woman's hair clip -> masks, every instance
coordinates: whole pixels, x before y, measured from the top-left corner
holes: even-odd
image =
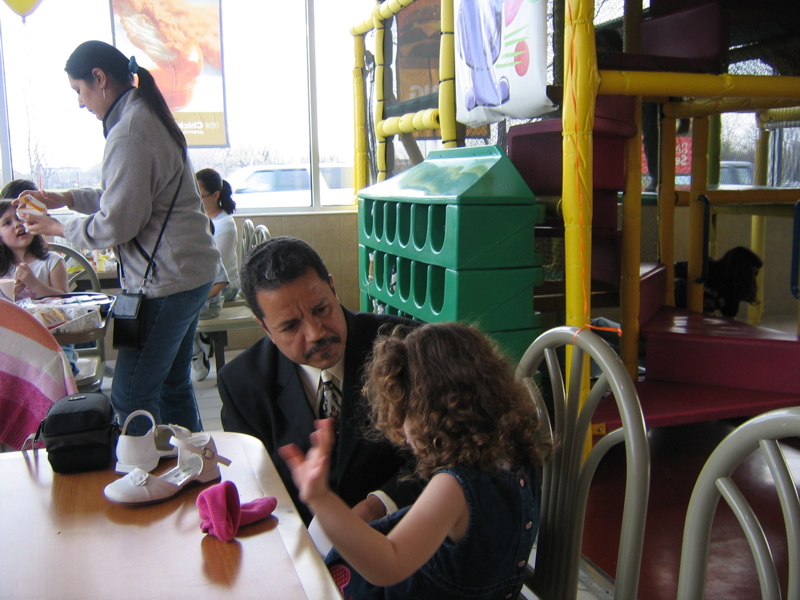
[[[138,65],[135,56],[131,56],[128,65],[128,69],[131,74],[136,74],[138,71]]]

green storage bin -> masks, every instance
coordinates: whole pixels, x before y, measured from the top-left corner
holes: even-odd
[[[542,260],[534,251],[535,226],[543,221],[545,207],[535,204],[535,197],[499,145],[471,148],[458,148],[431,152],[425,161],[389,179],[359,191],[359,243],[401,256],[453,269],[507,268],[541,266]]]
[[[369,267],[361,269],[360,287],[368,296],[407,314],[426,322],[449,321],[476,322],[486,331],[524,329],[535,327],[533,304],[533,287],[542,283],[544,274],[541,268],[454,270],[373,249],[360,245],[360,265],[370,265],[369,254],[375,252],[371,277]]]
[[[494,339],[509,358],[518,363],[528,348],[538,336],[542,334],[544,330],[541,326],[541,318],[539,318],[536,327],[532,328],[508,331],[503,331],[487,332]],[[536,317],[540,317],[540,313],[536,313]]]
[[[541,266],[542,258],[535,250],[535,226],[543,221],[544,207],[539,205],[483,205],[429,204],[397,200],[380,200],[369,198],[360,198],[358,215],[359,243],[404,257],[423,260],[430,264],[457,269],[507,268]]]

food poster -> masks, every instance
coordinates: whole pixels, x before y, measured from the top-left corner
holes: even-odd
[[[150,71],[191,147],[227,147],[228,142],[225,114],[224,74],[222,65],[220,0],[111,0],[114,42],[116,47],[127,56],[135,56],[138,64]]]
[[[455,26],[456,100],[457,121],[467,125],[479,126],[509,118],[527,119],[550,112],[556,108],[546,95],[546,4],[544,0],[454,0]]]

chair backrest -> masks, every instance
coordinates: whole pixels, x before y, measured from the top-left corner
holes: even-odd
[[[265,224],[260,224],[255,227],[252,246],[254,247],[262,244],[271,238],[271,234]]]
[[[68,269],[73,268],[73,271],[69,273],[69,279],[70,289],[73,289],[73,282],[80,278],[87,279],[90,283],[90,287],[93,292],[99,293],[103,293],[101,282],[96,272],[90,263],[81,252],[68,246],[56,243],[48,243],[50,250],[62,254],[67,261]],[[100,338],[96,342],[97,353],[104,366],[105,362],[105,346],[104,339]]]
[[[0,299],[0,442],[16,449],[20,449],[28,435],[34,432],[54,401],[78,391],[68,362],[58,343],[48,329],[26,311],[10,301]]]
[[[549,411],[537,386],[528,385],[545,423],[548,418],[558,448],[544,469],[540,526],[533,574],[530,578],[530,587],[543,600],[575,600],[577,593],[585,510],[590,486],[599,462],[609,449],[621,441],[625,444],[627,477],[619,547],[614,598],[624,600],[636,598],[637,594],[649,489],[650,468],[649,449],[644,419],[634,386],[618,355],[598,336],[589,330],[572,327],[557,327],[539,336],[523,355],[516,372],[517,380],[532,380],[542,363],[546,362],[553,407]],[[623,426],[605,436],[586,455],[586,448],[592,416],[599,402],[610,401],[609,389],[621,415]],[[581,405],[582,384],[590,360],[601,368],[601,373]],[[565,377],[559,357],[563,348],[568,348],[569,376]]]
[[[55,243],[48,243],[49,249],[60,254],[64,255],[67,262],[68,271],[70,269],[68,281],[71,289],[74,289],[74,282],[79,279],[87,279],[93,292],[102,293],[101,283],[97,274],[89,261],[85,258],[81,252],[63,244]]]
[[[722,441],[710,456],[697,479],[687,511],[681,555],[677,598],[681,600],[699,599],[704,597],[712,524],[720,497],[724,498],[742,527],[754,558],[763,599],[781,599],[781,591],[775,557],[754,510],[731,478],[738,465],[755,451],[760,450],[763,454],[772,477],[783,515],[786,531],[787,565],[788,577],[786,598],[800,599],[800,500],[798,496],[798,478],[793,476],[778,440],[800,437],[800,406],[771,411],[758,416],[739,426]]]
[[[251,219],[247,219],[242,223],[240,242],[240,247],[241,251],[239,253],[240,268],[250,250],[253,248],[253,239],[255,228],[253,221]]]

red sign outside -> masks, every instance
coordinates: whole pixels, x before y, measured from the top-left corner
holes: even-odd
[[[690,136],[680,136],[676,138],[676,148],[675,169],[676,175],[687,175],[691,174],[691,164],[692,140]],[[649,174],[646,158],[644,152],[644,148],[642,148],[642,173]]]

